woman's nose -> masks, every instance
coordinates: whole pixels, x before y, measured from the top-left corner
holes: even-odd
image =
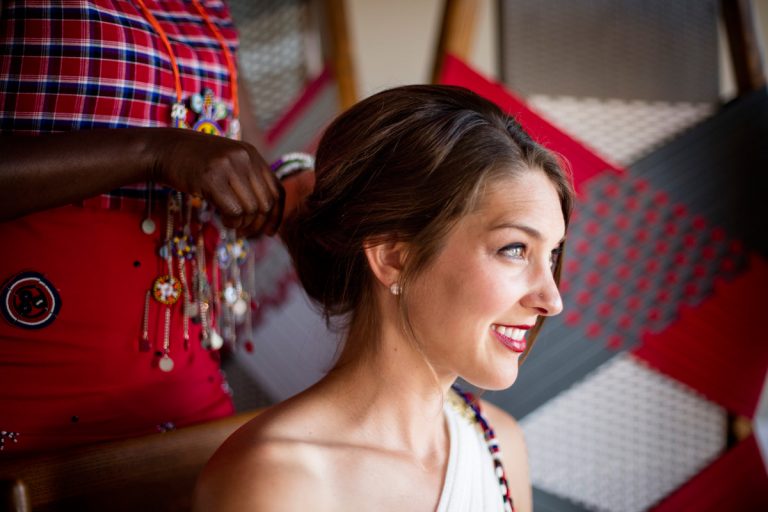
[[[557,285],[551,272],[548,267],[537,280],[524,301],[523,305],[536,310],[538,315],[545,316],[553,316],[559,314],[563,308],[563,302]]]

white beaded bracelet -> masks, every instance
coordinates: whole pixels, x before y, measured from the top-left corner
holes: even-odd
[[[314,170],[315,161],[313,156],[306,153],[297,152],[293,152],[282,155],[279,159],[272,163],[270,167],[278,179],[282,180],[292,175],[305,170]]]

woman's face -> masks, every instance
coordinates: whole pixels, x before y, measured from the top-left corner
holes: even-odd
[[[458,375],[474,385],[487,389],[502,389],[512,385],[517,376],[519,358],[525,349],[527,332],[540,316],[557,315],[562,309],[562,302],[553,275],[553,264],[565,234],[565,225],[557,192],[553,184],[541,170],[528,170],[515,177],[490,183],[477,209],[460,220],[448,235],[443,248],[434,261],[411,285],[409,307],[412,322],[418,341],[441,379],[451,381]]]

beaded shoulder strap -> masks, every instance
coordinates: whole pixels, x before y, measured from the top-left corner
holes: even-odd
[[[451,389],[463,400],[463,404],[472,412],[468,416],[476,422],[482,428],[487,446],[493,460],[495,473],[498,479],[500,491],[501,491],[505,512],[513,512],[515,511],[512,499],[510,494],[505,471],[502,463],[500,449],[493,429],[482,414],[479,401],[470,393],[464,391],[454,384]]]

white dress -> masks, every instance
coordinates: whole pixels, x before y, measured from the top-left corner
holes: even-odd
[[[451,390],[444,406],[444,412],[448,428],[450,447],[444,484],[438,504],[437,512],[505,512],[504,504],[493,461],[481,427],[477,424],[472,410]]]

